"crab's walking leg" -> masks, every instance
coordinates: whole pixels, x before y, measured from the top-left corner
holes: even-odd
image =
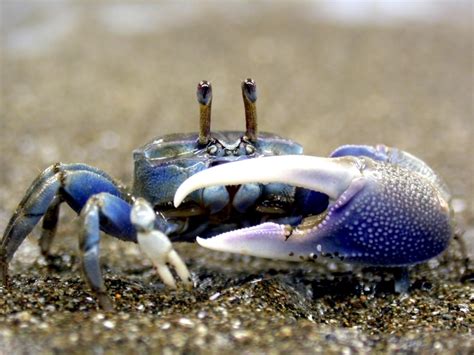
[[[92,290],[97,296],[100,306],[105,310],[112,310],[112,304],[107,294],[103,279],[99,260],[100,254],[99,250],[100,238],[100,231],[102,230],[109,234],[124,240],[132,241],[136,242],[136,231],[130,220],[131,205],[120,198],[109,193],[101,193],[91,197],[86,204],[81,213],[81,216],[84,222],[80,240],[81,264],[86,281]]]
[[[39,243],[42,255],[48,258],[52,242],[56,233],[58,220],[59,219],[60,205],[63,202],[60,197],[56,196],[51,203],[43,218],[42,231]]]
[[[166,285],[175,288],[176,284],[173,276],[167,264],[171,264],[185,285],[192,286],[190,274],[185,264],[173,248],[169,238],[155,227],[162,221],[157,222],[156,214],[151,206],[144,199],[138,198],[133,206],[116,196],[106,193],[101,193],[91,197],[80,214],[84,222],[80,240],[81,262],[86,281],[97,296],[100,306],[105,310],[112,310],[112,304],[106,292],[99,261],[100,230],[121,239],[137,242],[143,252],[154,264],[160,277]]]
[[[401,294],[408,293],[408,291],[410,287],[411,282],[410,281],[410,277],[409,268],[407,267],[400,267],[394,269],[394,291],[397,293]]]
[[[176,286],[166,263],[173,265],[179,276],[186,284],[190,283],[189,273],[185,265],[173,249],[167,236],[156,229],[168,230],[167,222],[162,218],[157,218],[152,208],[146,202],[142,201],[138,206],[146,205],[151,212],[153,224],[144,228],[143,219],[131,220],[132,207],[128,201],[128,197],[114,180],[100,170],[83,164],[62,164],[58,163],[50,167],[38,176],[29,188],[9,222],[3,236],[0,247],[0,277],[6,284],[8,276],[8,265],[17,249],[39,221],[43,217],[43,229],[40,241],[40,245],[43,255],[47,255],[56,230],[61,202],[65,202],[83,218],[83,229],[80,240],[81,260],[85,279],[98,298],[101,307],[107,310],[112,308],[111,300],[107,297],[100,266],[99,255],[100,231],[126,241],[137,242],[137,232],[135,225],[140,228],[140,235],[145,242],[139,243],[146,255],[153,261],[165,283],[172,286]]]
[[[58,163],[49,167],[36,178],[26,193],[6,227],[0,246],[0,278],[6,284],[8,276],[8,265],[16,251],[26,237],[32,230],[42,217],[45,217],[43,224],[44,231],[40,242],[43,254],[47,254],[54,235],[58,218],[60,202],[66,201],[78,214],[91,196],[104,191],[116,196],[122,196],[119,186],[106,174],[98,169],[82,164],[64,164]]]

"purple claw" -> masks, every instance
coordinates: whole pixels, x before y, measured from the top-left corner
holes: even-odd
[[[430,177],[394,164],[376,161],[366,157],[323,158],[303,156],[273,156],[228,163],[199,172],[188,179],[178,189],[175,196],[176,207],[190,192],[204,187],[216,185],[236,185],[248,183],[284,183],[320,192],[329,196],[329,207],[318,216],[304,216],[302,223],[297,226],[268,223],[229,232],[207,239],[198,238],[198,243],[206,248],[275,259],[294,260],[307,259],[319,254],[331,254],[343,257],[346,261],[379,266],[401,266],[415,264],[429,259],[437,255],[445,249],[452,234],[452,225],[449,206],[444,193]]]

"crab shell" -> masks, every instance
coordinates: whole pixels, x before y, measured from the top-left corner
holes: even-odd
[[[197,143],[198,137],[197,133],[183,134],[172,134],[157,139],[134,151],[133,157],[135,161],[133,195],[143,197],[154,206],[167,207],[172,207],[172,203],[176,190],[186,179],[199,172],[214,166],[246,159],[250,159],[261,156],[301,154],[303,149],[299,144],[270,133],[260,132],[257,141],[250,143],[243,140],[244,132],[232,131],[212,132],[212,142],[202,146]],[[186,199],[204,205],[216,202],[206,200],[206,194],[200,193],[194,193]],[[209,199],[218,199],[215,193]],[[216,149],[211,154],[207,152],[212,149]],[[263,196],[271,192],[263,191]]]

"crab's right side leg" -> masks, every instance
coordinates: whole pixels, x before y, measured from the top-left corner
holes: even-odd
[[[91,196],[103,192],[119,197],[123,195],[121,188],[110,176],[98,169],[84,164],[67,164],[57,163],[44,170],[33,182],[27,191],[10,220],[5,230],[0,246],[0,279],[5,284],[8,278],[8,265],[17,249],[39,221],[43,217],[43,231],[40,241],[40,245],[43,255],[47,255],[55,232],[59,214],[60,203],[65,202],[78,214]]]

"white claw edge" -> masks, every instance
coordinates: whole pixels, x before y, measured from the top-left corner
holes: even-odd
[[[223,164],[201,171],[190,177],[181,184],[174,195],[174,206],[178,207],[188,194],[198,189],[218,185],[238,185],[248,183],[284,183],[326,193],[334,202],[346,190],[353,180],[361,176],[358,166],[357,159],[349,157],[333,158],[327,158],[299,155],[284,155],[263,157],[238,161],[227,164]]]
[[[131,215],[131,220],[137,229],[137,238],[139,246],[142,252],[148,257],[155,267],[164,284],[172,288],[176,288],[176,282],[167,263],[173,266],[178,276],[187,287],[192,287],[191,275],[186,265],[178,254],[173,248],[170,240],[165,234],[158,230],[154,229],[154,222],[156,217],[152,207],[145,199],[138,198],[133,205]]]

